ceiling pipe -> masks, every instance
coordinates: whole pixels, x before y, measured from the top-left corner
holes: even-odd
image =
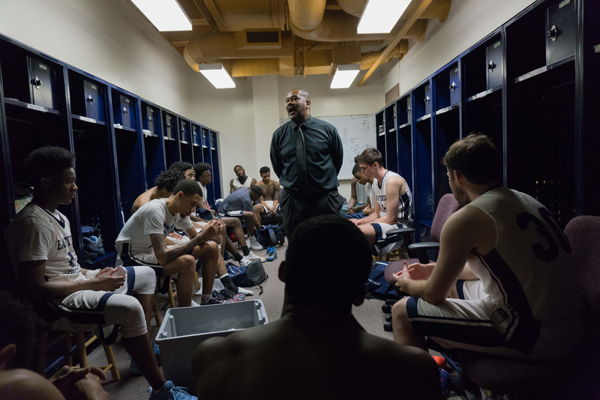
[[[445,22],[449,13],[451,5],[451,0],[433,0],[429,7],[428,7],[418,19],[431,19],[435,18],[439,19],[441,23]],[[360,18],[368,0],[337,0],[343,11],[358,18]],[[405,19],[414,12],[417,6],[414,0],[409,6],[401,18],[401,19]]]
[[[326,0],[290,0],[288,2],[290,19],[299,30],[306,31],[311,31],[317,28],[321,23],[324,17],[326,2]]]
[[[290,77],[294,76],[294,58],[266,58],[262,59],[243,59],[231,60],[231,77],[240,77],[266,75],[282,75]]]
[[[392,41],[386,48],[367,72],[361,80],[356,86],[361,87],[364,83],[372,74],[386,57],[390,54],[398,42],[403,38],[406,33],[423,13],[433,0],[422,0],[420,4],[411,16],[396,35]]]
[[[386,59],[381,63],[389,61],[393,58],[402,58],[408,51],[408,40],[401,40],[390,52]],[[363,53],[360,65],[360,70],[368,69],[376,62],[379,57],[381,53],[380,51],[372,51],[374,52]]]
[[[281,44],[280,48],[274,49],[261,49],[247,48],[241,49],[245,44],[236,42],[236,33],[232,32],[224,33],[213,33],[201,35],[190,40],[183,50],[184,57],[189,64],[191,62],[197,64],[207,63],[216,59],[260,58],[279,58],[292,57],[293,53],[293,42],[291,32],[280,32],[281,36]]]
[[[305,39],[322,42],[366,41],[392,39],[395,33],[401,29],[403,25],[402,22],[395,30],[390,33],[382,34],[357,34],[357,28],[359,20],[355,17],[340,11],[328,11],[324,15],[321,23],[314,30],[302,30],[297,26],[298,20],[290,13],[290,28],[294,34]],[[417,38],[420,42],[424,39],[427,28],[427,20],[420,20],[410,26],[410,29],[405,30],[403,38]],[[289,0],[290,5],[304,0]]]

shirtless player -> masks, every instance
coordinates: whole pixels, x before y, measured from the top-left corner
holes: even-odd
[[[270,171],[269,167],[265,166],[260,169],[260,175],[262,179],[256,184],[263,189],[263,196],[258,200],[261,204],[256,204],[253,211],[260,225],[261,221],[260,215],[270,213],[268,214],[275,215],[278,213],[278,209],[280,186],[279,182],[270,179]]]

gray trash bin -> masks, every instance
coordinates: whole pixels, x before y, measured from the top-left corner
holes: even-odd
[[[269,323],[263,302],[258,300],[233,303],[196,307],[172,308],[167,310],[161,326],[155,340],[160,349],[163,372],[166,379],[174,381],[174,385],[188,387],[193,394],[195,387],[191,370],[191,360],[197,346],[203,341],[218,336],[223,337],[240,330]]]

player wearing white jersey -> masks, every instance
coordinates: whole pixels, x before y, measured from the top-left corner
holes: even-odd
[[[94,330],[102,336],[102,331],[98,326],[121,325],[121,338],[125,348],[132,357],[154,390],[151,400],[170,392],[177,399],[172,382],[167,382],[157,364],[147,331],[147,321],[145,316],[150,314],[155,285],[154,272],[148,267],[139,267],[123,269],[108,268],[93,271],[81,268],[77,260],[68,219],[57,210],[58,206],[70,204],[77,190],[74,167],[75,155],[66,149],[55,147],[45,147],[31,152],[26,162],[26,167],[34,186],[33,201],[22,210],[4,232],[13,264],[18,272],[24,298],[38,306],[38,310],[53,310],[51,316],[45,313],[55,329],[71,330],[75,329]]]
[[[250,190],[250,187],[256,185],[257,183],[256,179],[252,178],[253,177],[246,176],[244,168],[240,165],[236,165],[234,168],[234,173],[236,174],[236,178],[232,179],[230,182],[230,194],[239,189]]]
[[[515,358],[544,359],[558,359],[568,356],[580,343],[583,333],[583,307],[570,268],[572,261],[568,241],[548,210],[529,195],[501,187],[502,175],[502,156],[496,146],[485,135],[473,134],[451,146],[444,158],[452,191],[462,208],[450,217],[444,225],[440,239],[440,251],[437,263],[427,265],[413,264],[397,274],[397,286],[412,296],[404,298],[392,308],[394,338],[398,343],[426,348],[424,336],[429,337],[445,348],[463,348]],[[457,298],[447,298],[454,290]]]
[[[381,254],[388,253],[401,245],[403,241],[394,237],[388,238],[386,233],[391,229],[412,227],[412,195],[407,183],[401,176],[382,167],[382,155],[377,149],[368,148],[357,158],[362,174],[369,178],[373,179],[371,190],[374,203],[374,212],[366,218],[351,221],[357,225],[366,236],[370,244],[379,243],[378,249]]]
[[[156,199],[142,206],[126,223],[116,240],[116,245],[119,261],[124,265],[146,265],[152,267],[161,276],[169,276],[178,273],[177,283],[179,306],[186,307],[193,305],[192,301],[196,262],[199,257],[203,259],[202,275],[203,279],[202,296],[202,304],[212,304],[217,301],[212,296],[212,287],[220,256],[216,242],[208,241],[223,231],[223,224],[217,220],[210,221],[198,235],[189,217],[201,201],[201,190],[194,180],[183,180],[176,185],[173,194],[167,199]],[[167,249],[166,238],[176,228],[184,230],[190,240]]]

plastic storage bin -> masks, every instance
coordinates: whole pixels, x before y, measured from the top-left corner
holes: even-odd
[[[196,348],[202,341],[215,337],[224,337],[237,331],[256,326],[267,324],[268,320],[263,302],[258,300],[235,303],[196,307],[172,308],[167,310],[161,326],[155,340],[160,349],[163,372],[166,379],[174,382],[176,386],[184,386],[194,393],[195,387],[191,370],[191,361]]]

